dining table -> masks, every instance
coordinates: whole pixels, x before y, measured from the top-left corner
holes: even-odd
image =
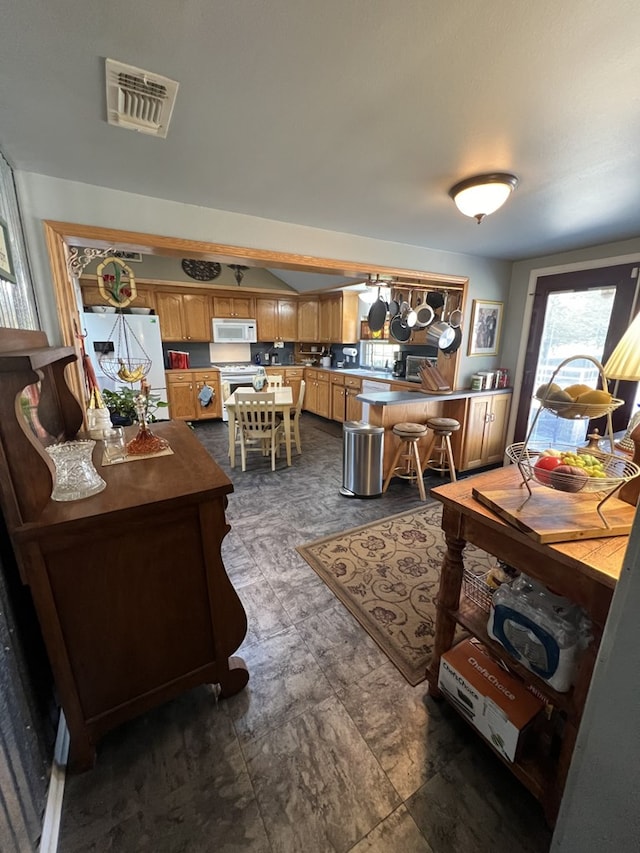
[[[282,416],[284,430],[287,464],[291,467],[291,440],[290,417],[291,410],[294,404],[292,388],[288,386],[269,388],[269,392],[275,393],[275,404],[276,412]],[[236,400],[234,391],[224,402],[228,415],[229,437],[229,456],[231,469],[235,467],[236,433],[236,419],[235,406]],[[251,393],[252,389],[242,387],[242,393]]]

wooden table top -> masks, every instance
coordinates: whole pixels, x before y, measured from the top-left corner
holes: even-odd
[[[268,393],[275,392],[275,406],[282,406],[293,405],[293,392],[291,386],[281,386],[279,387],[274,387],[269,389],[265,388],[264,392]],[[235,391],[224,402],[225,406],[232,407],[235,405]],[[251,393],[252,389],[248,388],[239,389],[244,393]]]
[[[511,488],[521,490],[522,478],[516,466],[509,466],[462,479],[455,483],[448,483],[431,489],[431,495],[448,507],[463,515],[481,522],[486,527],[494,529],[497,535],[506,535],[526,548],[552,559],[557,564],[566,566],[610,588],[614,588],[621,572],[629,536],[622,536],[595,538],[549,544],[538,542],[502,519],[498,515],[475,499],[472,493],[473,488]],[[523,490],[523,499],[526,494]]]
[[[93,465],[108,485],[103,491],[88,498],[67,502],[49,501],[37,521],[24,524],[13,533],[18,537],[36,536],[51,526],[82,523],[105,513],[122,512],[148,505],[150,513],[154,506],[166,501],[187,502],[195,499],[225,495],[233,491],[233,485],[184,421],[170,421],[150,424],[151,432],[168,441],[173,453],[114,465],[102,466],[103,442],[97,440],[93,455]],[[125,428],[126,439],[130,440],[137,434],[138,425]],[[86,543],[87,554],[90,554],[91,543]]]

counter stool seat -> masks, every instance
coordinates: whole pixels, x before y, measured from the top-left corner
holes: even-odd
[[[418,448],[418,440],[427,433],[426,425],[407,422],[402,422],[393,426],[392,431],[400,440],[383,487],[383,494],[387,489],[391,480],[394,476],[417,482],[421,500],[426,501],[426,494],[422,474],[422,470]]]
[[[422,470],[429,469],[443,474],[449,472],[452,483],[457,481],[455,466],[450,440],[451,434],[460,429],[460,422],[452,418],[440,417],[428,418],[426,427],[434,432],[425,452],[421,466]]]

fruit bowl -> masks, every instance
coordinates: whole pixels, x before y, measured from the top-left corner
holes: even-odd
[[[551,411],[559,417],[567,419],[590,419],[600,417],[608,414],[624,404],[623,400],[617,398],[613,398],[609,401],[605,403],[580,403],[573,401],[567,402],[548,399],[535,395],[535,399],[540,403],[541,407]]]
[[[585,472],[568,473],[538,468],[536,464],[544,455],[544,451],[535,449],[522,442],[507,446],[506,451],[508,458],[519,466],[524,477],[549,488],[570,493],[578,493],[609,492],[640,474],[640,467],[627,458],[582,447],[571,450],[577,459],[591,456],[602,464],[602,476],[585,476]]]

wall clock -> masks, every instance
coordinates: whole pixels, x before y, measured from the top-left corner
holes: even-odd
[[[181,264],[184,272],[193,279],[200,281],[210,281],[218,277],[221,272],[221,264],[197,259],[183,259]]]

